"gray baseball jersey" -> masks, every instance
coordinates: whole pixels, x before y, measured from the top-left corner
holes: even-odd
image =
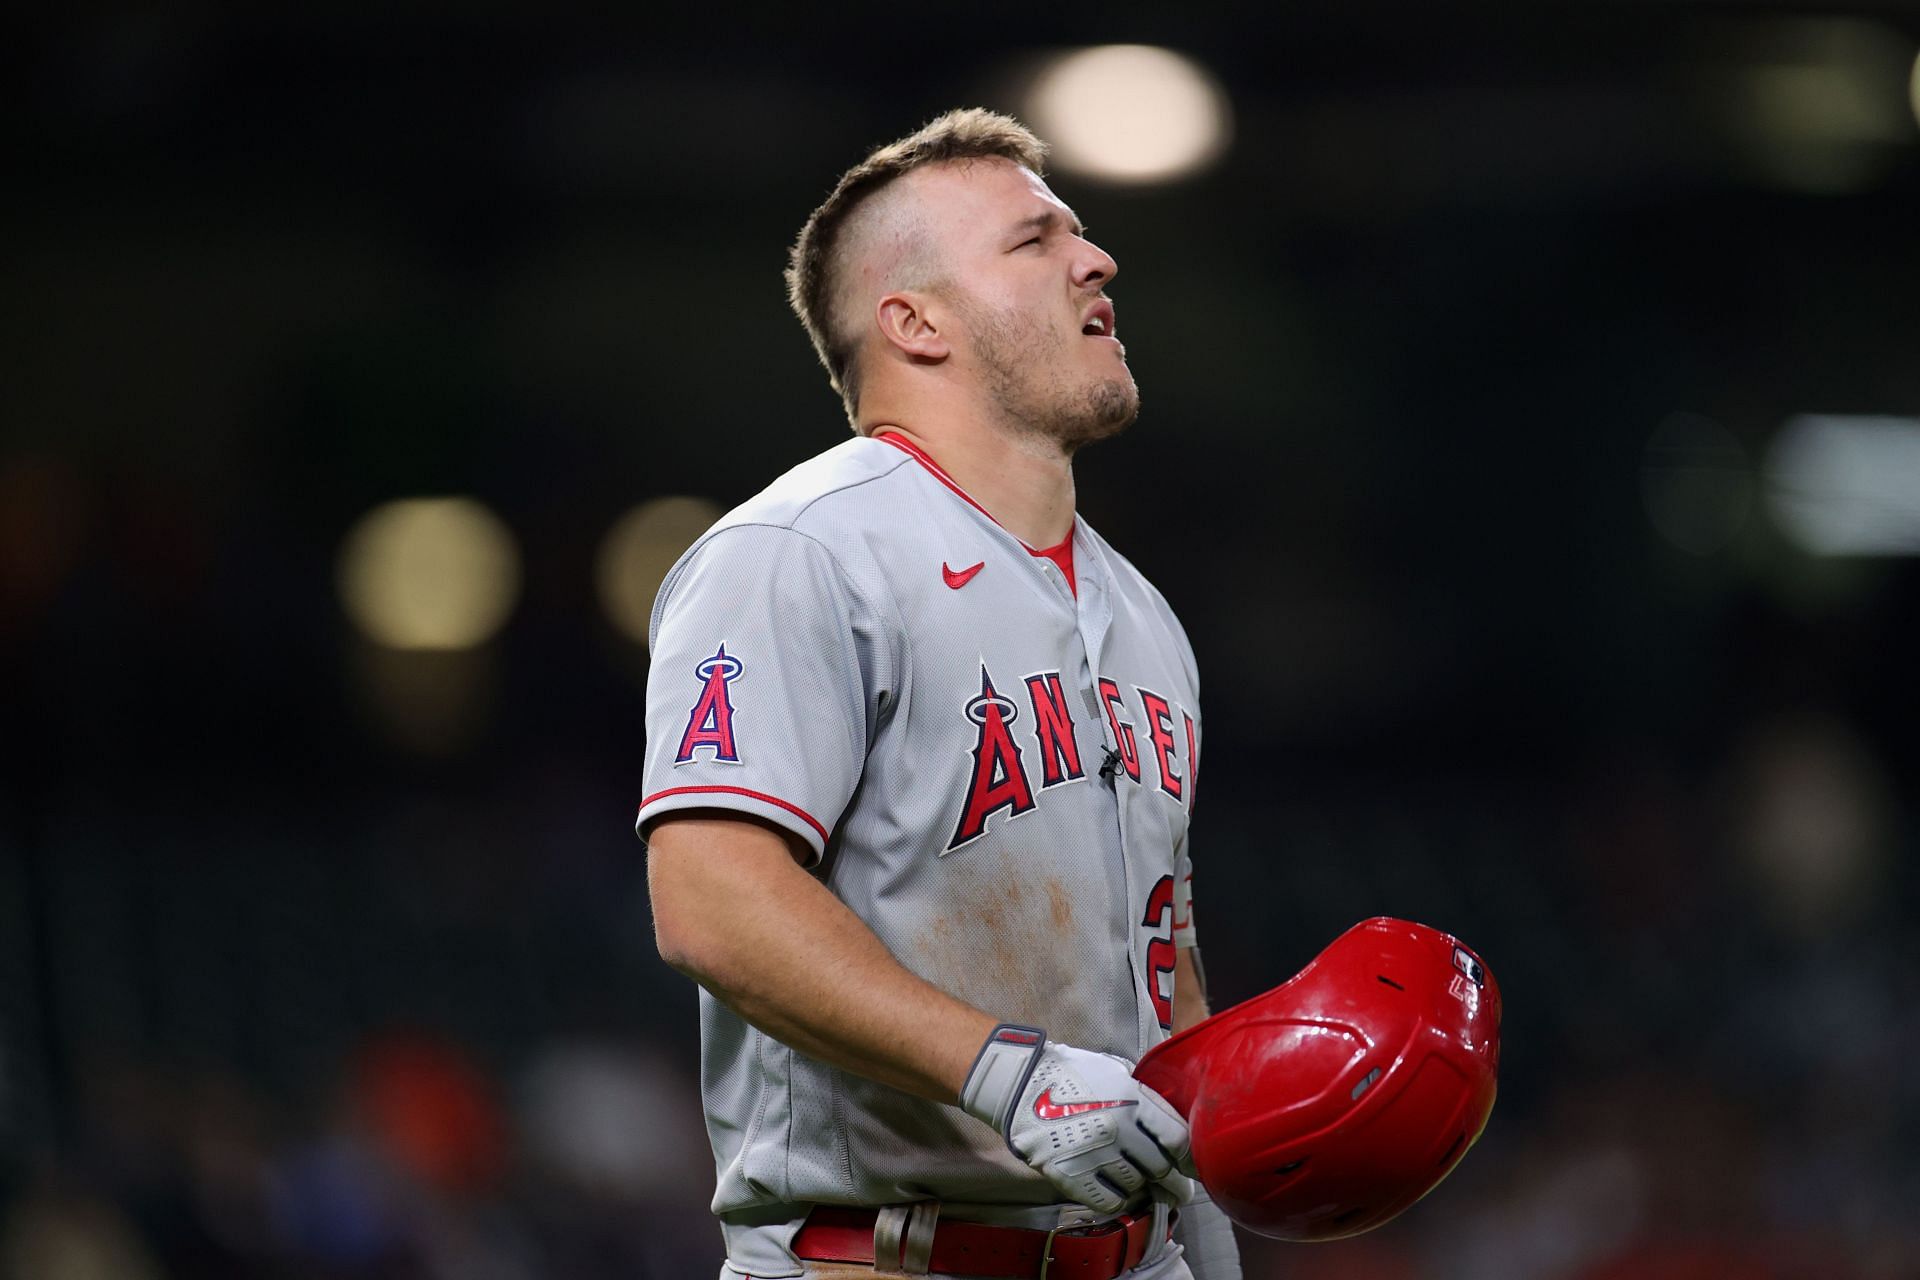
[[[644,795],[638,828],[676,810],[717,807],[752,815],[792,832],[813,849],[812,870],[912,972],[1001,1020],[1046,1028],[1053,1040],[1136,1059],[1171,1027],[1175,946],[1191,943],[1186,850],[1201,738],[1196,665],[1186,636],[1162,596],[1083,521],[1075,521],[1070,580],[1060,564],[1017,540],[903,436],[851,440],[795,468],[706,532],[666,577],[653,610]],[[702,991],[703,1096],[719,1174],[715,1205],[737,1270],[791,1275],[790,1233],[812,1204],[886,1205],[935,1198],[950,1206],[1051,1205],[1058,1194],[988,1127],[961,1112],[820,1064],[763,1035]]]

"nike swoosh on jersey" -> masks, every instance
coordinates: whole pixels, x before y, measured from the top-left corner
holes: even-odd
[[[949,588],[957,590],[966,585],[985,566],[983,561],[963,570],[955,571],[943,561],[942,568],[942,573],[944,581]]]
[[[1035,1099],[1033,1111],[1042,1121],[1053,1121],[1092,1111],[1134,1105],[1138,1102],[1134,1099],[1063,1103],[1055,1102],[1051,1097],[1051,1086]]]

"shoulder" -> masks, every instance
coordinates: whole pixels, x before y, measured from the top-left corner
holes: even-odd
[[[704,594],[737,601],[742,593],[763,594],[768,582],[781,588],[779,592],[845,593],[871,603],[879,594],[870,548],[874,531],[899,524],[909,503],[911,459],[900,451],[868,439],[851,439],[797,465],[718,520],[689,547],[665,577],[655,604],[655,626],[667,605],[696,580],[713,588]]]
[[[878,441],[861,438],[848,440],[794,467],[718,521],[707,537],[734,527],[756,526],[789,529],[830,543],[837,527],[884,519],[888,505],[912,461],[910,457]]]

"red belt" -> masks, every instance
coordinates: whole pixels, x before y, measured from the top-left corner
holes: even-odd
[[[928,1271],[938,1275],[1023,1278],[1030,1280],[1112,1280],[1139,1265],[1152,1241],[1152,1212],[1080,1228],[1050,1231],[999,1226],[945,1219],[935,1225]],[[871,1264],[891,1269],[903,1265],[903,1256],[875,1261],[875,1225],[880,1212],[871,1208],[820,1206],[812,1211],[791,1244],[796,1255],[805,1260]]]

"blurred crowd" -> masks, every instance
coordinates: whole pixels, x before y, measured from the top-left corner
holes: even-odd
[[[1352,918],[1383,912],[1438,921],[1476,942],[1501,980],[1509,1008],[1502,1097],[1482,1144],[1432,1197],[1372,1236],[1321,1247],[1243,1239],[1249,1280],[1717,1280],[1721,1277],[1904,1279],[1920,1272],[1920,1077],[1906,1067],[1920,1052],[1912,831],[1877,757],[1841,717],[1794,713],[1760,720],[1702,776],[1646,750],[1593,759],[1559,785],[1524,794],[1466,780],[1256,790],[1230,769],[1214,781],[1201,827],[1214,858],[1198,902],[1218,1002],[1242,999],[1287,975]],[[367,984],[381,1013],[326,1018],[312,994],[310,1043],[273,1050],[224,1037],[213,1007],[256,980],[253,1004],[279,1009],[303,979],[272,975],[271,952],[290,924],[239,941],[276,895],[299,890],[308,909],[334,896],[299,879],[296,858],[250,882],[216,853],[202,878],[175,858],[140,899],[187,930],[233,931],[227,981],[206,980],[185,944],[162,936],[152,964],[202,974],[197,1013],[157,1001],[143,1046],[73,1063],[69,1132],[19,1149],[4,1203],[4,1258],[13,1280],[681,1279],[715,1274],[720,1241],[706,1207],[715,1180],[699,1114],[691,988],[654,958],[645,926],[642,857],[615,823],[566,858],[521,854],[526,883],[503,871],[534,789],[467,815],[465,852],[485,850],[493,888],[475,887],[473,865],[431,857],[409,869],[388,850],[333,871],[361,905],[294,944],[330,988]],[[396,850],[446,819],[417,817],[391,825]],[[580,957],[570,962],[550,931],[572,927]],[[252,1034],[275,1039],[304,1024],[267,1021]],[[193,979],[121,973],[162,989]]]
[[[76,1143],[40,1154],[17,1172],[5,1215],[5,1264],[11,1277],[36,1280],[531,1280],[535,1277],[632,1278],[708,1275],[714,1270],[715,1238],[705,1204],[712,1179],[694,1090],[684,1069],[641,1047],[605,1042],[554,1044],[540,1049],[514,1080],[498,1079],[449,1039],[418,1032],[390,1034],[366,1041],[318,1095],[301,1103],[267,1096],[228,1068],[166,1069],[129,1062],[112,1063],[88,1081]]]

